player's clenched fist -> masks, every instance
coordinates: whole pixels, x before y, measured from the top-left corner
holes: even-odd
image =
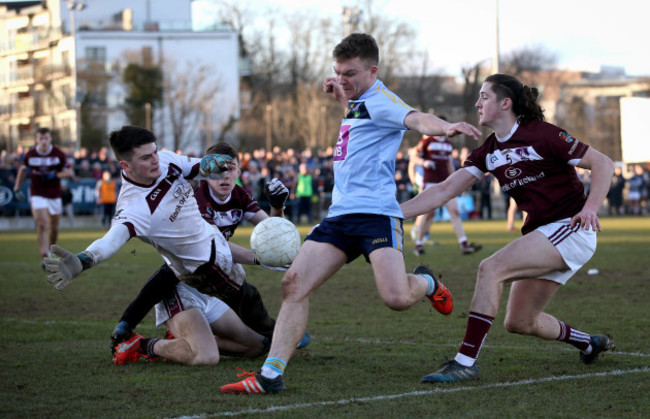
[[[270,182],[267,182],[264,189],[264,193],[272,207],[278,209],[283,209],[287,198],[289,194],[289,191],[285,185],[277,178],[273,178]]]

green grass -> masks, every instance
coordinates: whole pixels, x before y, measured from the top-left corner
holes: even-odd
[[[166,417],[231,414],[262,414],[275,417],[414,417],[418,416],[511,417],[646,417],[650,409],[650,354],[648,288],[648,251],[650,247],[650,218],[604,218],[596,255],[554,298],[547,311],[585,332],[612,334],[618,350],[603,355],[595,365],[580,364],[577,351],[566,344],[507,334],[502,325],[505,301],[487,339],[479,361],[482,377],[480,381],[455,385],[421,385],[419,379],[455,354],[464,334],[467,314],[479,261],[519,235],[505,231],[505,221],[465,222],[469,238],[485,246],[477,255],[461,256],[449,223],[435,224],[431,234],[441,245],[428,246],[423,260],[438,272],[454,294],[455,310],[448,318],[437,314],[424,300],[405,312],[394,312],[384,307],[376,292],[369,265],[360,259],[346,266],[312,296],[309,325],[312,341],[310,347],[296,352],[286,371],[287,390],[283,395],[256,397],[222,395],[219,386],[236,380],[237,367],[257,371],[264,359],[223,358],[218,366],[190,367],[166,363],[143,363],[112,367],[108,339],[115,322],[149,275],[162,263],[154,249],[137,240],[130,241],[114,258],[86,272],[61,293],[51,288],[41,270],[34,231],[0,232],[0,417]],[[258,286],[271,313],[278,313],[281,273],[249,267],[249,281]],[[103,232],[99,230],[63,231],[59,245],[78,252]],[[144,335],[162,335],[150,314],[137,330]],[[409,238],[406,242],[406,264],[410,270],[418,264]],[[241,228],[234,240],[246,245],[250,228]],[[600,270],[598,275],[586,274],[591,267]]]

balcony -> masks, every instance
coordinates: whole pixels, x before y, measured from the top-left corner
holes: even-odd
[[[23,117],[28,117],[34,115],[34,102],[33,98],[25,98],[19,100],[16,107],[16,116]]]
[[[48,28],[23,32],[14,33],[13,36],[9,35],[7,41],[0,43],[0,51],[6,53],[17,53],[47,48],[52,41],[56,41],[62,38],[62,33],[60,27],[48,27]]]
[[[50,64],[36,67],[34,73],[34,77],[38,82],[42,82],[49,81],[72,75],[72,66],[65,64]]]
[[[4,82],[0,82],[0,87],[21,86],[26,86],[34,83],[34,68],[30,66],[24,66],[22,67],[11,71],[7,74]]]

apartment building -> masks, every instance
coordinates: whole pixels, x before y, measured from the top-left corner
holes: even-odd
[[[221,135],[220,129],[240,117],[238,35],[226,26],[197,31],[192,26],[192,0],[47,0],[0,3],[0,148],[15,149],[17,145],[29,146],[33,144],[35,128],[49,126],[60,144],[77,148],[86,146],[91,139],[81,134],[94,131],[106,133],[130,122],[124,108],[128,92],[122,80],[123,70],[132,62],[159,67],[164,77],[165,97],[159,108],[150,110],[152,117],[147,123],[159,138],[161,147],[200,152],[207,140]],[[237,135],[236,123],[224,137],[230,139]]]

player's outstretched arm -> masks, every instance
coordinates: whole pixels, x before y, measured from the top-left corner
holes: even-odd
[[[426,135],[435,136],[444,135],[448,137],[452,137],[461,134],[467,135],[477,140],[482,134],[480,130],[472,125],[465,122],[461,122],[451,123],[443,120],[432,114],[414,111],[406,116],[404,123],[409,129],[414,130]]]
[[[440,207],[450,200],[469,188],[477,181],[477,178],[467,170],[461,169],[452,174],[444,181],[427,188],[411,199],[401,204],[401,208],[405,220],[431,211]]]

